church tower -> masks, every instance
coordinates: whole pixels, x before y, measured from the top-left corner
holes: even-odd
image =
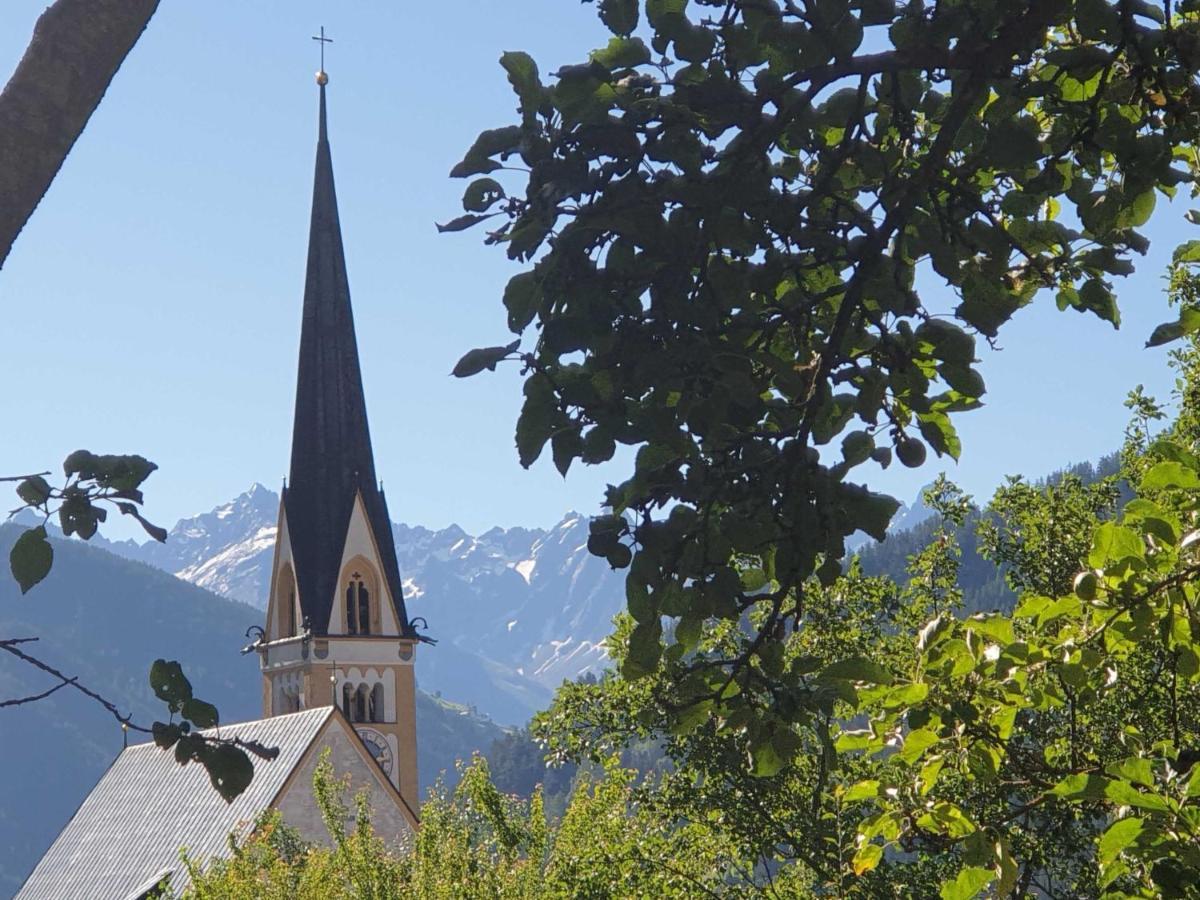
[[[412,808],[418,801],[415,725],[414,654],[418,638],[407,615],[386,500],[376,478],[357,348],[335,191],[326,117],[326,75],[320,71],[319,129],[304,298],[290,474],[282,494],[264,639],[258,644],[263,680],[263,715],[269,717],[319,706],[337,705]]]

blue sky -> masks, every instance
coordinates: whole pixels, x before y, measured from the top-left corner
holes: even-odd
[[[225,501],[257,480],[277,488],[287,468],[316,123],[316,44],[308,38],[323,24],[335,42],[328,51],[331,142],[377,463],[394,516],[409,523],[483,530],[493,525],[549,525],[569,509],[594,510],[618,470],[583,470],[562,480],[546,458],[527,473],[517,464],[512,435],[521,393],[516,370],[459,381],[446,375],[464,350],[507,340],[500,291],[516,267],[473,232],[439,236],[433,224],[457,216],[464,183],[445,175],[480,130],[514,121],[514,100],[497,61],[502,50],[528,49],[548,73],[607,40],[592,5],[558,0],[469,0],[442,4],[272,2],[200,4],[165,0],[0,272],[0,475],[47,468],[81,445],[103,452],[141,452],[161,465],[147,485],[149,517],[165,524]],[[1151,327],[1168,317],[1161,278],[1173,244],[1189,236],[1184,201],[1159,209],[1151,252],[1118,287],[1124,321],[1121,331],[1073,312],[1059,313],[1046,295],[1001,332],[1001,352],[982,351],[988,406],[958,419],[965,451],[960,465],[932,460],[921,470],[862,471],[872,485],[908,500],[943,467],[975,495],[986,496],[1006,473],[1038,475],[1118,446],[1124,422],[1123,396],[1138,382],[1164,398],[1172,385],[1163,350],[1142,349]],[[0,65],[14,67],[47,0],[8,0],[0,10]]]

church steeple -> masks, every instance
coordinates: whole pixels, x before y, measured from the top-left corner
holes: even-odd
[[[376,476],[353,319],[328,135],[325,73],[317,74],[320,87],[319,127],[304,297],[290,473],[282,494],[264,639],[257,644],[263,676],[263,716],[275,716],[317,706],[336,705],[402,795],[415,805],[417,782],[414,660],[418,638],[407,616],[386,500]]]
[[[284,496],[302,613],[316,634],[326,633],[338,583],[343,547],[356,496],[361,496],[379,553],[382,573],[401,633],[411,634],[385,500],[377,483],[359,362],[328,135],[326,93],[327,76],[318,75],[320,87],[319,124],[299,360],[290,475]]]

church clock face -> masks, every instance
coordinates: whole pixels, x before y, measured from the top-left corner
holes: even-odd
[[[391,751],[385,736],[376,730],[368,728],[357,730],[366,747],[384,771],[390,776],[393,768],[393,759]]]

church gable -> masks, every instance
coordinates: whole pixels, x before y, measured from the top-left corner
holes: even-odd
[[[269,594],[265,629],[268,640],[278,640],[299,634],[303,631],[303,617],[285,505],[281,498]]]
[[[337,777],[349,776],[349,794],[353,795],[365,790],[375,832],[389,843],[398,846],[404,844],[418,825],[417,816],[368,752],[358,736],[339,712],[330,717],[304,757],[295,768],[272,805],[279,810],[285,823],[295,828],[307,842],[328,842],[328,836],[312,791],[313,774],[323,754],[327,751]]]
[[[356,496],[347,527],[339,571],[340,575],[326,630],[330,634],[364,634],[397,636],[401,634],[396,613],[397,606],[380,552],[380,546],[360,491]]]
[[[229,855],[228,835],[241,834],[266,810],[273,808],[308,841],[329,843],[312,791],[313,772],[326,748],[337,777],[349,775],[352,793],[365,788],[376,832],[391,845],[405,842],[417,825],[417,818],[340,713],[332,707],[320,708],[222,727],[220,734],[279,748],[279,756],[271,761],[252,756],[255,772],[249,787],[228,805],[213,788],[204,769],[198,765],[178,766],[173,755],[148,742],[125,749],[95,786],[13,900],[58,900],[88,897],[130,897],[169,876],[172,893],[179,894],[190,881],[178,854],[184,846],[193,859],[204,860]]]

